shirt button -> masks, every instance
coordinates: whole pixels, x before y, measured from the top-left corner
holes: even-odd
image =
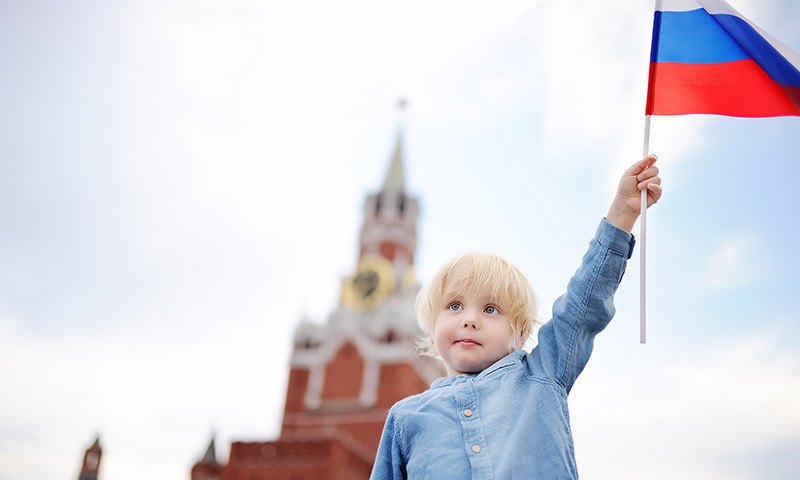
[[[472,447],[472,451],[475,453],[479,453],[481,451],[481,447],[479,445],[475,445]]]
[[[463,412],[466,417],[471,417],[473,413],[470,409],[467,409]]]

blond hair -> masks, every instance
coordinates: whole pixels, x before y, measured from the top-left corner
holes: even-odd
[[[423,332],[418,341],[418,350],[420,354],[439,357],[433,341],[433,335],[436,319],[448,300],[445,295],[461,295],[467,293],[490,291],[493,300],[507,309],[506,314],[514,333],[514,348],[521,349],[539,322],[536,317],[536,306],[533,291],[525,276],[512,264],[500,256],[486,253],[473,252],[460,255],[445,263],[426,286],[421,289],[416,300],[417,320]]]

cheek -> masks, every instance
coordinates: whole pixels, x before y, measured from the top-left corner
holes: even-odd
[[[434,343],[437,348],[442,344],[448,341],[448,340],[452,335],[452,328],[447,320],[440,317],[435,321],[434,328],[432,335]]]
[[[432,333],[432,337],[434,344],[438,347],[444,334],[444,327],[441,322],[437,320],[434,326],[434,329]]]
[[[507,336],[506,347],[510,350],[516,349],[516,340],[517,336],[509,321],[501,336]]]

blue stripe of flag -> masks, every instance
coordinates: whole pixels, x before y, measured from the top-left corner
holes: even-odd
[[[682,12],[655,12],[655,22],[660,24],[660,41],[657,58],[651,58],[651,62],[700,63],[721,63],[749,59],[749,55],[741,48],[737,44],[704,9]]]
[[[654,21],[654,35],[660,28],[660,34],[653,37],[653,47],[651,51],[651,62],[700,63],[721,63],[749,59],[753,59],[776,82],[783,85],[800,86],[800,72],[748,23],[739,17],[723,14],[711,15],[703,9],[682,12],[656,11]]]
[[[800,71],[782,55],[748,23],[738,17],[730,15],[714,15],[716,20],[722,27],[774,81],[782,85],[800,86]]]

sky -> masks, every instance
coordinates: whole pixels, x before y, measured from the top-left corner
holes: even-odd
[[[402,125],[407,189],[421,201],[416,273],[424,283],[444,261],[466,250],[486,250],[505,256],[529,276],[546,319],[609,204],[621,172],[641,156],[653,2],[539,1],[354,1],[0,1],[0,480],[45,480],[77,477],[84,450],[101,435],[103,480],[186,478],[215,433],[221,462],[232,440],[274,440],[279,432],[293,331],[303,318],[322,323],[337,304],[341,279],[354,271],[364,197],[380,188]],[[579,472],[589,479],[789,479],[800,469],[800,316],[794,303],[800,294],[796,182],[798,177],[799,118],[749,119],[690,115],[653,118],[649,151],[658,154],[665,195],[647,214],[648,340],[638,343],[639,255],[635,253],[616,298],[617,316],[596,341],[595,354],[569,397]],[[736,0],[732,6],[795,50],[800,52],[800,1]],[[395,104],[405,98],[409,106],[401,116]]]

